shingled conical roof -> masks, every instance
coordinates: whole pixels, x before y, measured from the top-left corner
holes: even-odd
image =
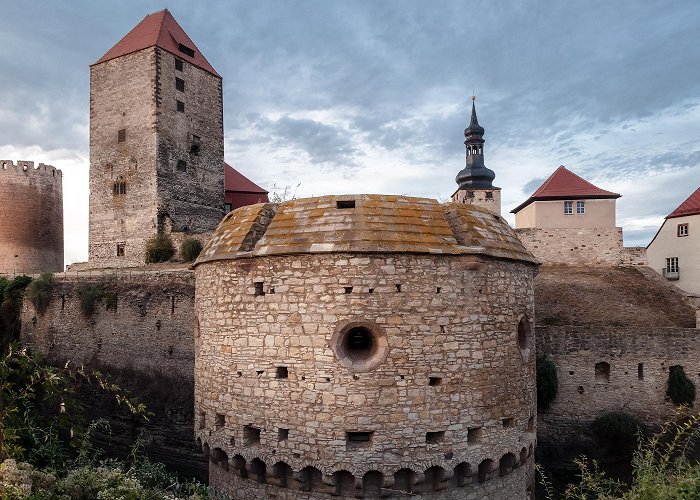
[[[591,199],[615,199],[621,197],[620,194],[601,189],[572,172],[562,165],[522,204],[511,211],[511,213],[516,213],[535,201],[558,200]]]
[[[132,53],[154,46],[157,46],[206,71],[217,77],[221,78],[167,9],[148,15],[94,64],[98,64]]]

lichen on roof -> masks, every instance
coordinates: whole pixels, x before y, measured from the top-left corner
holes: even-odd
[[[293,200],[277,204],[256,204],[235,210],[226,216],[194,265],[209,261],[259,256],[318,253],[412,253],[456,255],[475,254],[534,263],[538,261],[525,249],[513,231],[503,218],[482,208],[471,205],[448,203],[442,204],[432,199],[390,195],[365,195],[334,195]]]

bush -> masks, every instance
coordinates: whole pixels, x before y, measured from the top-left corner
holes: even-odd
[[[621,411],[617,411],[604,414],[595,419],[590,426],[592,430],[600,442],[610,448],[618,448],[624,452],[630,452],[636,443],[638,435],[645,436],[647,431],[643,423],[636,417]]]
[[[104,298],[104,291],[102,286],[97,284],[83,284],[78,286],[76,291],[80,304],[81,311],[86,317],[90,317],[94,314],[97,304]]]
[[[202,250],[202,245],[198,239],[192,238],[186,238],[182,243],[180,249],[180,254],[183,260],[190,262],[195,260],[198,256]]]
[[[538,355],[536,361],[536,368],[537,400],[538,406],[543,412],[547,410],[558,394],[558,379],[556,366],[548,355]]]
[[[165,262],[171,259],[175,253],[175,251],[170,235],[163,233],[151,237],[146,243],[145,258],[146,263],[154,263]]]
[[[52,273],[42,273],[39,278],[32,281],[27,288],[25,294],[32,303],[38,313],[43,314],[46,310],[50,302],[54,282]]]
[[[667,391],[667,396],[669,396],[675,405],[685,405],[692,406],[696,396],[696,389],[694,384],[687,376],[684,371],[682,366],[672,366],[670,367]]]

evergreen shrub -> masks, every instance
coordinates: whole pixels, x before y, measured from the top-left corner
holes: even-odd
[[[171,259],[175,253],[175,249],[172,240],[168,234],[162,233],[152,237],[146,242],[145,257],[146,263],[154,263],[165,262]]]
[[[696,388],[694,384],[687,376],[684,371],[682,365],[670,366],[667,390],[667,396],[670,397],[675,405],[685,405],[692,406],[696,396]]]
[[[180,254],[183,260],[190,262],[194,261],[198,256],[202,250],[202,245],[198,239],[192,238],[186,238],[182,243],[180,249]]]

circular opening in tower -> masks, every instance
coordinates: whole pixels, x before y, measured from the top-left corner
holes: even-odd
[[[369,321],[357,320],[342,323],[338,325],[330,343],[330,347],[341,365],[353,371],[368,371],[375,368],[387,358],[389,348],[386,336],[379,326]]]
[[[359,360],[366,359],[371,356],[376,346],[376,342],[372,333],[368,328],[361,326],[350,329],[345,335],[342,346],[347,355],[347,357],[353,360]]]

